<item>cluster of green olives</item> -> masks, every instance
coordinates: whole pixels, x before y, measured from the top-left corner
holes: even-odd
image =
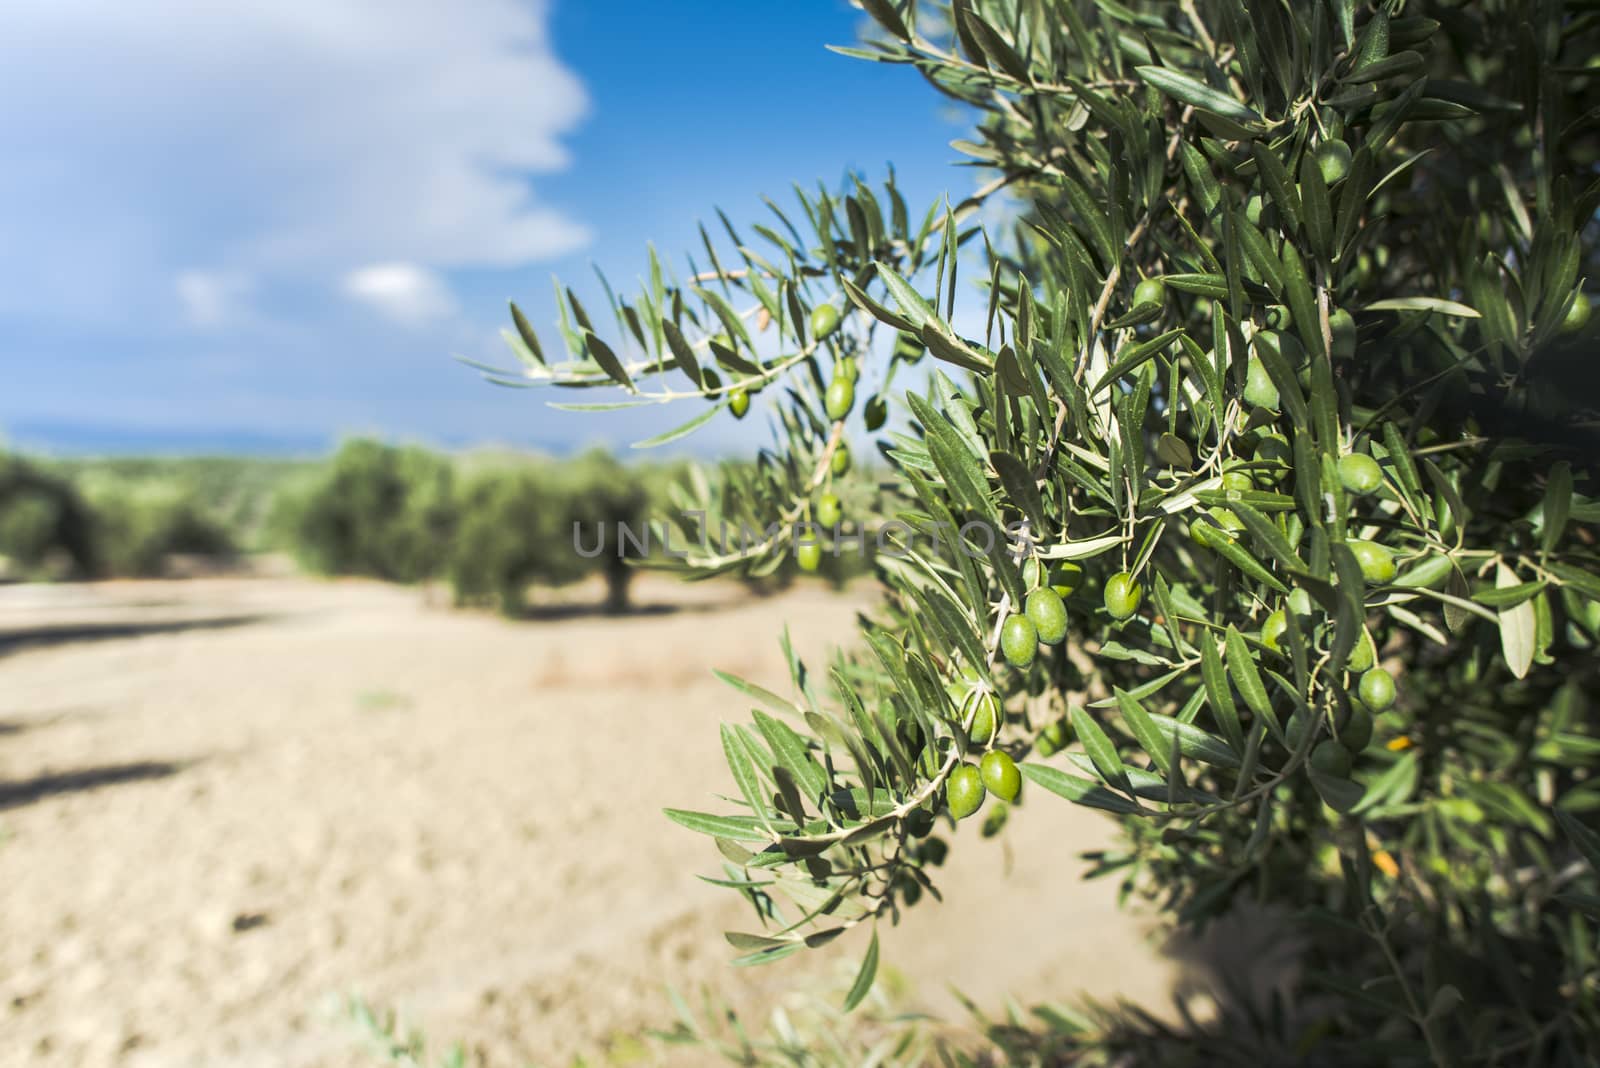
[[[1011,755],[995,748],[983,754],[977,765],[963,763],[953,770],[946,784],[946,798],[950,813],[956,819],[964,819],[979,810],[989,792],[1007,802],[1015,800],[1020,790],[1021,776]],[[998,697],[987,685],[975,668],[967,667],[959,678],[948,684],[947,691],[968,723],[967,733],[971,746],[987,746],[994,738],[1000,722],[1002,711]]]
[[[960,820],[970,817],[980,809],[990,792],[1007,803],[1015,800],[1021,789],[1021,774],[1012,758],[1003,751],[996,749],[985,753],[976,765],[964,762],[952,771],[946,783],[946,800],[951,817]]]

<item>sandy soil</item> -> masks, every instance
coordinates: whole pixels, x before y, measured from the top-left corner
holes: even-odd
[[[864,596],[808,588],[760,601],[738,587],[641,581],[639,599],[675,608],[617,619],[576,613],[518,624],[426,604],[418,592],[363,583],[213,578],[187,582],[0,588],[0,1065],[272,1068],[375,1064],[337,1000],[357,991],[443,1038],[462,1038],[491,1065],[557,1064],[672,1017],[662,988],[711,985],[754,1007],[793,987],[845,980],[863,945],[853,937],[765,969],[732,970],[722,930],[753,926],[738,896],[691,878],[718,867],[709,842],[660,817],[661,806],[716,807],[707,795],[726,786],[716,724],[748,715],[739,697],[709,675],[714,665],[787,689],[777,636],[786,621],[806,656],[849,634]],[[884,965],[913,980],[912,1003],[952,1013],[951,983],[985,1004],[1086,992],[1164,1002],[1173,967],[1147,946],[1139,921],[1115,910],[1113,882],[1082,883],[1080,853],[1110,840],[1110,826],[1095,814],[1040,795],[1016,813],[1002,842],[964,829],[941,883],[945,903],[926,903],[883,939]]]

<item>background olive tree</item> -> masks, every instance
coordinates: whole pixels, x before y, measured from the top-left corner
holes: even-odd
[[[627,393],[579,408],[698,404],[670,441],[727,410],[772,417],[777,443],[736,479],[686,481],[676,504],[772,532],[748,545],[715,545],[685,562],[690,575],[754,574],[813,557],[811,524],[882,537],[883,600],[857,646],[819,671],[794,662],[789,694],[730,679],[754,717],[721,733],[733,787],[719,814],[669,809],[672,820],[715,839],[723,884],[748,897],[763,930],[729,934],[743,964],[762,964],[897,915],[927,893],[955,823],[982,811],[988,829],[1023,787],[1116,814],[1125,846],[1094,866],[1157,902],[1175,928],[1192,928],[1243,902],[1285,907],[1305,948],[1301,990],[1271,1011],[1196,1027],[1179,1043],[1150,1020],[1067,1022],[1004,1032],[1017,1057],[1144,1054],[1162,1062],[1592,1064],[1600,1055],[1599,917],[1600,571],[1599,396],[1585,279],[1594,278],[1600,7],[1586,2],[956,0],[952,3],[860,0],[880,29],[853,57],[909,67],[974,112],[974,132],[956,145],[984,174],[976,194],[913,213],[893,182],[800,190],[762,222],[706,238],[680,276],[651,256],[646,283],[596,318],[568,291],[554,349],[514,306],[509,343],[523,366],[490,377]],[[868,484],[853,477],[851,455],[875,451],[889,467]],[[869,991],[879,952],[874,935],[846,1008]],[[983,306],[969,315],[957,274],[976,284]]]

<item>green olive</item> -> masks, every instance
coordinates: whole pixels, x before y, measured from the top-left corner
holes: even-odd
[[[950,814],[957,820],[964,819],[976,813],[983,804],[986,793],[979,770],[976,766],[964,763],[952,771],[946,784],[946,796]]]
[[[750,406],[750,399],[747,393],[741,389],[735,389],[730,392],[729,406],[735,418],[742,419],[748,411]]]
[[[838,526],[842,517],[842,508],[839,498],[834,493],[823,493],[818,500],[816,510],[816,522],[823,527],[831,529]]]
[[[1332,346],[1331,354],[1334,358],[1347,359],[1355,355],[1357,344],[1357,330],[1353,318],[1349,312],[1341,308],[1333,311],[1329,317],[1329,323]]]
[[[1338,733],[1338,743],[1353,754],[1361,752],[1370,744],[1374,728],[1373,714],[1360,703],[1351,703],[1348,717]]]
[[[1036,740],[1035,747],[1039,755],[1043,757],[1048,757],[1061,750],[1068,744],[1069,738],[1067,726],[1064,720],[1058,719],[1045,726],[1040,732]]]
[[[1120,572],[1111,576],[1106,582],[1104,589],[1104,605],[1109,614],[1117,620],[1124,620],[1132,616],[1137,610],[1142,599],[1142,586],[1127,572]]]
[[[1312,610],[1312,603],[1310,595],[1306,590],[1297,588],[1290,593],[1287,602],[1290,610],[1296,615],[1302,617],[1310,617]]]
[[[1293,318],[1290,309],[1284,305],[1270,305],[1267,310],[1265,318],[1266,325],[1274,330],[1286,330],[1292,326]]]
[[[1279,390],[1259,358],[1252,357],[1247,364],[1246,382],[1243,394],[1245,400],[1254,407],[1275,411],[1279,408],[1280,397]]]
[[[844,377],[853,383],[859,379],[859,368],[855,358],[847,356],[838,361],[835,368],[835,377]]]
[[[1028,594],[1026,601],[1026,614],[1036,630],[1038,640],[1048,645],[1058,645],[1065,638],[1068,627],[1067,613],[1062,599],[1054,590],[1041,586]]]
[[[1372,541],[1358,539],[1349,541],[1348,545],[1355,555],[1364,577],[1369,582],[1380,584],[1388,583],[1395,577],[1397,570],[1392,554],[1387,548]]]
[[[854,383],[847,377],[840,376],[833,379],[829,384],[825,392],[824,403],[825,410],[829,418],[836,421],[844,419],[853,407],[854,397]]]
[[[1025,615],[1013,614],[1005,622],[1002,627],[1000,643],[1002,652],[1008,663],[1017,668],[1028,668],[1033,662],[1036,655],[1039,638],[1035,625]]]
[[[1222,474],[1222,487],[1226,490],[1233,490],[1243,492],[1251,491],[1255,488],[1253,480],[1249,473],[1239,470],[1232,470]]]
[[[1310,765],[1314,770],[1333,778],[1347,778],[1351,769],[1351,756],[1347,749],[1333,740],[1325,740],[1317,745],[1310,755]]]
[[[1319,145],[1315,153],[1315,161],[1326,184],[1332,186],[1345,178],[1349,173],[1353,159],[1352,153],[1348,145],[1340,140],[1328,140]]]
[[[1021,572],[1024,588],[1031,590],[1044,584],[1045,578],[1045,565],[1036,557],[1030,557],[1022,563]]]
[[[1288,626],[1287,616],[1283,609],[1278,609],[1269,614],[1263,625],[1261,631],[1262,642],[1270,649],[1276,652],[1281,651],[1280,641]]]
[[[1015,801],[1021,785],[1020,773],[1012,758],[1001,750],[991,750],[982,757],[979,765],[982,782],[987,791],[1007,802]]]
[[[796,556],[800,569],[807,572],[814,572],[819,569],[822,557],[822,547],[819,541],[807,541],[796,545]]]
[[[1136,286],[1133,295],[1133,306],[1137,307],[1148,304],[1164,304],[1166,289],[1165,283],[1157,278],[1146,278]]]
[[[1055,566],[1050,570],[1049,581],[1051,588],[1063,599],[1071,595],[1080,583],[1082,575],[1082,567],[1074,563],[1066,562]]]
[[[1253,195],[1248,198],[1245,208],[1245,214],[1248,221],[1253,225],[1260,226],[1264,205],[1263,198],[1259,195]]]
[[[1217,507],[1209,510],[1209,514],[1219,528],[1229,532],[1234,533],[1244,530],[1244,525],[1235,512],[1226,508]]]
[[[881,428],[887,421],[888,410],[886,401],[880,396],[874,395],[868,398],[864,408],[864,420],[867,431],[875,431]]]
[[[1382,471],[1378,463],[1371,456],[1360,453],[1352,453],[1341,457],[1338,462],[1338,472],[1341,483],[1347,491],[1359,495],[1367,495],[1376,491],[1382,485]]]
[[[1350,653],[1346,664],[1347,670],[1356,673],[1364,672],[1372,666],[1375,661],[1375,649],[1373,640],[1370,634],[1363,629],[1361,636]]]
[[[1392,676],[1382,668],[1374,667],[1363,673],[1358,684],[1358,695],[1363,703],[1374,712],[1380,712],[1391,706],[1395,701],[1396,689]]]
[[[970,713],[972,721],[968,729],[968,735],[971,742],[978,745],[986,744],[994,735],[999,716],[1000,706],[997,696],[989,690],[975,687],[976,680],[954,680],[947,685],[946,691],[957,710],[963,725]]]
[[[1592,307],[1588,298],[1584,293],[1580,291],[1574,295],[1566,311],[1561,324],[1561,331],[1570,334],[1580,332],[1587,325],[1592,313]]]
[[[1290,466],[1293,462],[1293,451],[1287,439],[1281,433],[1271,432],[1260,437],[1254,451],[1255,460],[1280,466]]]
[[[812,312],[810,322],[811,335],[818,341],[824,340],[837,330],[840,322],[840,316],[837,308],[830,304],[823,304],[817,306]]]
[[[841,476],[850,470],[852,463],[851,453],[847,445],[841,442],[837,447],[830,461],[830,471],[836,476]]]

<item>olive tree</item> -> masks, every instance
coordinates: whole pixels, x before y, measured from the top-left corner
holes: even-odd
[[[898,916],[932,889],[946,834],[970,816],[992,830],[1021,789],[1114,814],[1125,846],[1096,865],[1159,903],[1173,926],[1192,927],[1244,902],[1287,906],[1305,941],[1307,996],[1192,1061],[1581,1064],[1600,1056],[1595,809],[1600,806],[1600,494],[1594,340],[1583,279],[1594,278],[1600,14],[1593,3],[1216,0],[859,0],[878,30],[852,57],[907,67],[971,110],[974,132],[956,145],[983,175],[976,193],[914,213],[894,182],[805,189],[743,229],[724,216],[677,275],[652,255],[640,290],[608,298],[613,324],[564,292],[557,344],[548,346],[514,305],[508,341],[523,366],[490,377],[573,388],[622,387],[625,397],[565,407],[689,406],[693,418],[649,445],[689,433],[724,411],[769,413],[777,439],[737,480],[689,479],[678,494],[691,576],[760,573],[807,546],[875,541],[883,598],[855,645],[819,672],[796,662],[788,694],[731,678],[754,718],[721,731],[732,786],[717,812],[668,810],[673,821],[715,839],[725,885],[749,898],[764,930],[729,934],[743,964],[761,964]],[[879,953],[874,934],[847,1008],[869,989]],[[852,451],[884,462],[869,486],[852,478]],[[764,533],[732,542],[700,536],[724,523]]]

